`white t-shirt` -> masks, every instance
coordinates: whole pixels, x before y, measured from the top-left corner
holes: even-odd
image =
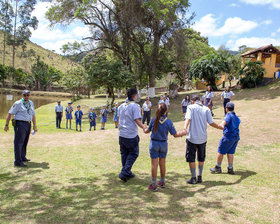
[[[211,113],[210,109],[207,107],[201,104],[201,102],[197,101],[197,102],[187,107],[187,112],[185,118],[190,120],[189,129],[187,135],[187,140],[194,144],[202,144],[206,142],[207,142],[207,123],[210,124],[214,123]]]
[[[226,92],[228,91],[225,91],[220,95],[223,96],[224,99],[229,99],[233,96],[235,95],[232,91]]]
[[[213,92],[209,92],[207,90],[204,96],[205,96],[205,99],[209,99],[213,98]]]

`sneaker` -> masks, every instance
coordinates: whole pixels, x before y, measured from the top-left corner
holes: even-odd
[[[198,176],[197,179],[197,183],[202,183],[202,176]]]
[[[162,188],[166,188],[165,183],[163,182],[158,182],[157,185]]]
[[[234,175],[235,174],[233,168],[228,168],[228,174]]]
[[[150,185],[149,185],[148,189],[152,191],[157,192],[158,190],[157,186],[153,186],[152,184]]]
[[[221,173],[222,172],[221,167],[220,167],[216,165],[214,168],[210,168],[210,171],[214,173]]]
[[[189,184],[197,184],[197,182],[196,177],[193,177],[187,180],[188,185]]]

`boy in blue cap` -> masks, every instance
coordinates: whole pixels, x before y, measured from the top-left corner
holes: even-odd
[[[73,103],[69,102],[68,101],[68,105],[65,110],[66,118],[66,129],[68,129],[68,120],[69,122],[69,127],[71,130],[71,120],[73,119],[72,117],[73,107],[70,105]]]
[[[223,128],[223,136],[219,143],[217,159],[217,163],[215,167],[210,169],[211,172],[216,173],[221,173],[222,171],[221,166],[223,158],[224,155],[227,154],[228,162],[228,173],[233,175],[234,174],[233,165],[233,160],[235,151],[239,140],[240,140],[239,133],[239,126],[241,122],[238,116],[235,114],[234,109],[234,105],[231,101],[226,104],[226,112],[227,112],[223,122],[219,125],[219,126]]]
[[[103,109],[101,109],[101,130],[104,130],[105,128],[105,124],[107,121],[108,110],[106,108],[106,104],[104,104],[103,107]]]
[[[83,114],[83,113],[80,109],[80,105],[77,106],[77,111],[75,112],[76,124],[76,131],[78,131],[78,124],[80,127],[80,133],[81,131],[81,125]]]
[[[96,129],[96,120],[97,114],[96,116],[95,109],[93,108],[91,108],[91,111],[90,111],[88,116],[90,124],[90,128],[89,131],[91,131],[91,129],[93,126],[95,131]]]

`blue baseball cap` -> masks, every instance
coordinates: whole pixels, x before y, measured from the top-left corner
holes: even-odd
[[[22,93],[22,95],[26,94],[30,94],[30,91],[28,90],[23,90]]]
[[[234,110],[234,103],[230,102],[229,101],[226,105],[226,108]]]
[[[91,110],[95,110],[95,108],[91,108]]]

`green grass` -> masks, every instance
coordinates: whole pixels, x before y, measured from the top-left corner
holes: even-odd
[[[211,174],[208,169],[215,165],[217,146],[222,135],[221,131],[212,128],[208,128],[207,156],[203,176],[204,183],[194,186],[186,184],[186,179],[190,177],[190,173],[184,157],[185,153],[185,138],[177,138],[169,137],[169,150],[167,158],[167,188],[155,193],[147,190],[150,180],[149,136],[139,132],[140,138],[140,154],[133,168],[136,177],[125,184],[118,180],[118,175],[121,166],[118,139],[118,131],[114,129],[111,117],[109,119],[108,130],[91,132],[87,131],[87,120],[83,121],[86,127],[82,133],[71,131],[55,129],[53,108],[55,104],[43,106],[37,110],[39,129],[38,134],[31,136],[28,151],[28,156],[32,161],[27,169],[17,169],[13,167],[13,135],[12,130],[8,133],[0,132],[0,150],[1,154],[0,173],[0,223],[279,223],[279,214],[280,186],[279,182],[280,158],[280,144],[278,131],[280,123],[276,112],[280,110],[280,95],[279,82],[270,86],[257,89],[236,91],[237,97],[235,101],[237,113],[242,121],[240,130],[241,138],[235,158],[234,164],[236,175],[232,176],[226,174],[226,159],[222,165],[223,174]],[[169,116],[174,122],[177,130],[181,130],[184,124],[181,111],[178,106],[184,94],[171,101]],[[80,104],[85,112],[91,106],[99,107],[105,102],[105,98],[96,97],[89,100],[84,99],[74,104]],[[215,97],[215,121],[220,122],[223,117],[223,109],[218,97]],[[253,97],[259,93],[267,94],[267,98],[257,99]],[[152,105],[156,105],[158,99],[154,99]]]

